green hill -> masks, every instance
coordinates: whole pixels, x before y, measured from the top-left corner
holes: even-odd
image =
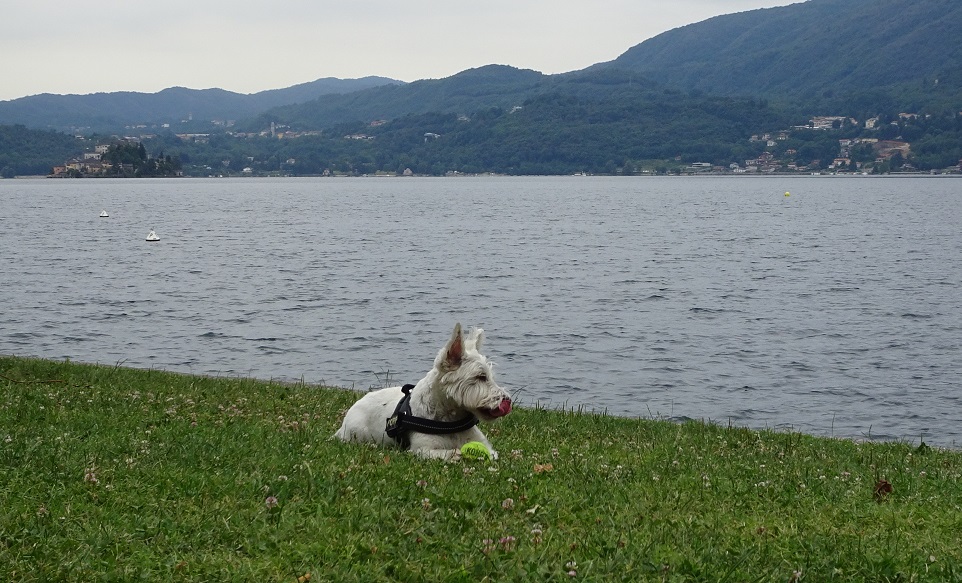
[[[39,95],[0,103],[0,122],[40,128],[87,128],[87,132],[111,132],[128,125],[178,123],[192,115],[195,120],[237,120],[239,129],[259,132],[274,123],[301,129],[322,129],[346,122],[379,120],[424,113],[470,113],[491,107],[511,108],[535,96],[561,91],[580,98],[603,97],[604,87],[613,78],[651,86],[655,83],[685,92],[760,97],[784,103],[805,116],[829,110],[854,116],[890,110],[919,111],[925,108],[962,109],[962,26],[962,3],[957,0],[811,0],[787,6],[724,15],[663,33],[630,49],[616,59],[576,72],[554,76],[497,64],[464,71],[445,79],[428,79],[406,84],[379,77],[350,80],[324,79],[286,89],[243,95],[218,89],[196,90],[172,88],[154,94],[108,93],[89,95]],[[202,131],[181,125],[184,131]]]
[[[273,122],[304,129],[329,127],[342,122],[395,118],[409,113],[468,113],[488,107],[510,107],[535,96],[561,91],[580,98],[603,97],[607,83],[629,81],[648,86],[661,86],[696,94],[739,95],[778,101],[803,116],[829,111],[865,118],[888,110],[956,109],[962,107],[962,26],[962,4],[956,0],[812,0],[798,4],[726,15],[669,31],[633,47],[615,60],[572,73],[552,75],[495,65],[465,71],[445,79],[420,81],[403,86],[387,86],[345,95],[324,96],[309,102],[271,110],[245,125],[261,129]]]
[[[249,130],[262,129],[272,122],[287,124],[300,129],[319,129],[346,122],[391,119],[405,115],[433,112],[444,113],[470,112],[489,107],[509,107],[516,105],[535,92],[535,88],[550,78],[538,72],[499,65],[490,65],[464,71],[448,78],[423,80],[404,85],[389,85],[342,95],[326,95],[305,103],[291,105],[273,109],[244,124]]]
[[[225,172],[224,160],[238,160],[229,170],[251,166],[256,171],[288,174],[393,172],[411,168],[415,173],[478,172],[531,173],[626,172],[639,167],[682,171],[689,163],[727,167],[763,156],[768,169],[827,169],[837,161],[848,169],[940,171],[956,167],[962,155],[962,31],[962,3],[957,0],[811,0],[788,6],[730,14],[669,31],[633,47],[614,60],[570,73],[553,75],[501,65],[480,66],[449,77],[401,84],[378,78],[369,89],[323,92],[311,84],[246,97],[219,90],[196,91],[176,88],[150,95],[36,96],[20,103],[31,125],[64,126],[69,120],[86,119],[91,127],[124,119],[176,119],[193,112],[195,120],[237,116],[231,132],[182,124],[172,128],[153,127],[142,132],[158,135],[146,145],[153,152],[178,153],[185,168],[204,175]],[[797,130],[818,115],[833,118],[839,127],[828,131]],[[211,133],[198,142],[183,143],[173,133]],[[274,127],[287,139],[260,138]],[[11,102],[0,102],[0,124],[8,113]],[[751,138],[774,132],[784,139]]]
[[[884,100],[894,99],[906,108],[954,100],[956,106],[962,89],[962,4],[956,0],[812,0],[803,3],[721,16],[670,31],[635,46],[610,63],[600,64],[595,68],[612,66],[634,71],[671,86],[714,93],[763,95],[797,102],[831,100],[837,97]]]
[[[282,89],[264,91],[248,95],[217,89],[196,90],[179,87],[169,88],[156,93],[120,92],[79,95],[63,95],[43,94],[7,101],[0,101],[0,124],[20,124],[34,128],[90,132],[118,132],[126,126],[178,124],[183,120],[236,120],[252,117],[269,108],[308,101],[322,95],[342,94],[379,86],[400,84],[401,82],[381,77],[366,77],[359,79],[345,79],[326,78]]]
[[[760,100],[712,96],[694,96],[636,82],[625,73],[609,70],[536,87],[538,92],[510,107],[489,107],[466,114],[433,112],[403,115],[380,125],[363,121],[341,124],[318,133],[285,139],[216,137],[201,143],[185,143],[173,136],[156,138],[147,145],[155,151],[181,152],[188,172],[191,166],[225,171],[224,159],[233,161],[226,168],[251,167],[256,173],[317,174],[327,171],[350,174],[412,171],[417,174],[474,173],[493,172],[511,174],[629,173],[642,167],[667,171],[666,158],[674,168],[698,161],[726,164],[759,156],[765,144],[749,141],[759,127],[782,127],[792,122],[787,113]],[[838,149],[838,140],[828,137],[832,156]]]
[[[57,132],[36,130],[29,129],[21,125],[8,126],[0,125],[0,178],[10,178],[17,175],[45,175],[50,173],[53,166],[62,163],[67,159],[82,154],[85,142],[72,136]]]

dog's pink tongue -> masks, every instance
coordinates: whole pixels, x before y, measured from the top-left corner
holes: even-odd
[[[504,416],[510,413],[512,408],[512,404],[510,398],[504,398],[496,409],[493,410],[493,414],[497,417]]]

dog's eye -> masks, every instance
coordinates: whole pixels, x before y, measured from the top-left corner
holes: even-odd
[[[485,374],[480,374],[476,376],[476,380],[480,382],[487,382],[489,377]]]

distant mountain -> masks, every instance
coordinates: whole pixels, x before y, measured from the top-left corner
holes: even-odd
[[[616,67],[634,71],[671,86],[715,94],[747,94],[794,99],[828,98],[841,93],[867,93],[920,94],[925,100],[959,96],[962,83],[962,3],[957,0],[811,0],[803,3],[720,16],[666,32],[633,47],[612,62],[599,64],[593,68]]]
[[[500,65],[490,65],[467,70],[447,78],[416,81],[406,85],[388,85],[349,94],[322,96],[309,102],[275,108],[261,115],[246,125],[250,129],[261,129],[273,121],[292,125],[301,129],[329,127],[340,123],[394,118],[410,114],[461,112],[470,112],[489,107],[509,107],[520,104],[541,83],[550,77],[539,72]]]
[[[579,105],[557,119],[574,122],[590,105],[619,90],[619,100],[650,99],[652,92],[681,93],[696,99],[702,96],[741,96],[768,105],[796,124],[806,124],[812,115],[844,115],[858,119],[909,112],[956,113],[962,109],[962,26],[962,3],[958,0],[811,0],[791,5],[721,16],[663,33],[632,48],[613,60],[571,73],[552,75],[497,64],[467,70],[447,78],[403,83],[383,78],[347,80],[328,79],[280,90],[243,95],[218,89],[200,90],[173,88],[153,94],[115,93],[80,96],[41,95],[0,103],[0,124],[22,124],[35,128],[91,128],[83,133],[127,125],[179,122],[192,114],[194,120],[237,120],[236,130],[261,132],[274,123],[297,132],[429,114],[472,114],[494,108],[509,111],[530,101],[557,96],[571,97]]]
[[[264,91],[248,95],[217,89],[196,90],[179,87],[166,89],[156,93],[119,92],[82,95],[65,95],[43,94],[0,102],[0,124],[21,124],[27,127],[89,132],[116,131],[126,126],[174,123],[191,118],[195,120],[235,120],[251,117],[267,109],[311,100],[321,95],[344,94],[379,86],[404,84],[399,81],[382,77],[366,77],[358,79],[326,78],[282,89]]]
[[[329,127],[335,124],[363,120],[388,119],[431,112],[468,113],[489,107],[510,107],[530,98],[552,92],[570,93],[584,99],[592,93],[603,96],[605,83],[632,83],[696,93],[745,96],[776,100],[809,116],[820,111],[848,112],[852,115],[894,109],[918,110],[926,106],[962,107],[962,26],[962,3],[957,0],[813,0],[783,7],[750,11],[718,17],[663,33],[628,50],[617,59],[574,72],[554,76],[497,65],[468,70],[445,79],[419,81],[403,86],[381,87],[345,95],[323,96],[312,101],[271,110],[245,125],[262,130],[271,121],[304,129]]]
[[[363,78],[351,79],[342,79],[330,77],[281,89],[267,90],[249,95],[251,106],[260,112],[270,108],[309,101],[323,95],[333,95],[348,94],[362,90],[376,87],[404,85],[404,82],[384,77],[374,76],[368,76]]]

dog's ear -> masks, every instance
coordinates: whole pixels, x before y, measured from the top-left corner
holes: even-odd
[[[450,369],[456,369],[461,365],[464,349],[461,327],[460,323],[456,323],[451,338],[445,347],[443,353],[443,364]]]
[[[471,333],[466,343],[467,350],[471,350],[480,351],[482,344],[484,340],[484,330],[481,328],[475,328]]]

